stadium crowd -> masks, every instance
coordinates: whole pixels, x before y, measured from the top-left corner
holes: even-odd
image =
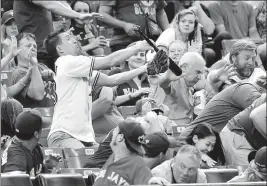
[[[88,178],[93,186],[114,185],[164,185],[180,183],[209,183],[207,170],[234,168],[238,170],[238,174],[230,178],[225,182],[263,182],[267,180],[266,91],[266,1],[209,1],[155,0],[79,0],[57,1],[22,0],[18,1],[2,0],[1,21],[1,171],[3,175],[14,175],[27,174],[32,177],[44,174],[60,174],[60,168],[81,168],[88,169],[97,168],[97,173],[89,174]],[[96,149],[80,167],[71,167],[66,159],[66,154],[52,153],[45,153],[44,149],[60,149],[63,153],[67,148],[78,152],[81,149]],[[62,162],[67,166],[59,167]]]

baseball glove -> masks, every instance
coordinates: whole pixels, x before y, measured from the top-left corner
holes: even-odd
[[[165,73],[163,72],[167,71],[168,67],[168,56],[165,51],[161,50],[159,50],[156,54],[153,59],[148,65],[147,69],[148,73],[148,75],[156,75],[160,73]]]

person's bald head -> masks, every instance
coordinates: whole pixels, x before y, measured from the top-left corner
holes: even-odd
[[[192,87],[193,86],[200,80],[205,70],[205,67],[206,63],[202,56],[199,54],[195,52],[187,52],[182,56],[180,60],[179,65],[185,75],[184,78],[188,87]]]

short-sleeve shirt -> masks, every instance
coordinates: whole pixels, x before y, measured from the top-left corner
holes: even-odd
[[[131,155],[114,162],[114,154],[112,154],[103,167],[100,171],[98,176],[96,177],[95,181],[94,186],[104,186],[102,185],[108,186],[119,185],[117,186],[126,185],[139,185],[148,184],[149,179],[153,176],[152,175],[150,170],[145,164],[145,163],[141,157],[137,155],[133,154]]]
[[[144,0],[131,0],[127,1],[123,0],[101,0],[101,2],[100,6],[106,6],[113,7],[115,14],[115,18],[122,21],[129,23],[135,24],[140,26],[140,28],[144,31],[146,28],[146,19],[142,12],[141,7],[140,9],[139,5],[143,8],[144,12],[148,14],[150,18],[156,21],[156,15],[157,11],[164,9],[167,4],[164,0],[148,0],[150,1]],[[126,34],[124,30],[123,29],[115,28],[114,31],[114,35],[122,35]]]
[[[14,16],[17,27],[19,32],[25,32],[34,34],[36,38],[38,52],[46,52],[43,42],[48,35],[50,33],[53,31],[53,27],[52,18],[51,12],[40,6],[35,5],[32,1],[33,0],[21,0],[19,1],[14,1],[13,7],[14,11]]]
[[[208,8],[211,15],[212,20],[216,26],[217,25],[223,24],[225,27],[226,31],[227,31],[231,34],[234,39],[242,39],[249,36],[249,29],[257,25],[251,25],[251,21],[249,20],[253,18],[253,9],[252,5],[246,2],[242,1],[238,1],[238,2],[237,6],[233,6],[229,1],[218,1],[211,3]]]
[[[254,124],[250,117],[250,113],[257,107],[261,105],[266,102],[266,94],[257,99],[247,108],[246,109],[235,116],[230,120],[228,121],[227,126],[229,129],[231,131],[241,135],[245,134],[245,136],[251,146],[256,150],[257,150],[266,145],[267,142],[266,137],[259,133],[260,132],[256,129]]]
[[[95,29],[92,24],[91,26],[92,30],[88,30],[88,33],[86,33],[85,29],[80,27],[78,27],[74,25],[73,24],[74,31],[73,29],[73,33],[76,37],[77,36],[78,41],[81,43],[81,46],[84,46],[89,44],[89,39],[91,39],[97,37],[96,29]],[[92,51],[90,51],[86,52],[90,55],[93,55]]]
[[[163,103],[170,109],[169,118],[169,119],[173,121],[177,124],[190,124],[193,120],[194,104],[193,106],[194,101],[193,96],[193,92],[192,88],[188,87],[183,77],[178,80],[173,82],[172,81],[170,86],[171,90],[170,93],[166,92],[165,91],[166,94],[165,99]]]
[[[92,167],[101,168],[102,168],[105,163],[111,155],[113,153],[111,148],[110,145],[112,138],[113,134],[113,130],[111,130],[104,140],[101,142],[97,151],[93,156],[89,158],[88,163],[84,166],[90,168]]]
[[[26,108],[45,107],[54,107],[57,101],[56,86],[56,84],[53,78],[45,79],[44,77],[43,79],[44,86],[45,90],[44,97],[41,101],[37,101],[30,98],[27,94],[30,84],[30,82],[26,85],[24,89],[19,94],[14,97],[17,100]],[[26,71],[21,70],[17,68],[13,73],[12,76],[12,85],[16,84],[16,83],[24,77],[27,73]],[[40,73],[44,70],[48,69],[47,65],[41,64],[39,62],[38,67]]]
[[[4,166],[4,172],[18,171],[25,172],[31,176],[35,176],[42,172],[43,168],[43,157],[41,149],[42,148],[38,145],[31,151],[26,147],[19,142],[15,137],[8,149],[7,154],[7,162]]]
[[[100,73],[93,70],[95,59],[94,57],[80,56],[74,56],[69,55],[65,56],[59,57],[55,63],[56,69],[56,74],[55,79],[57,86],[56,92],[58,97],[58,101],[56,105],[55,104],[53,119],[49,136],[55,132],[61,131],[67,133],[73,137],[81,141],[86,142],[95,142],[95,136],[94,131],[92,125],[91,114],[92,100],[91,91],[99,77]]]
[[[253,84],[247,83],[238,83],[228,87],[213,97],[208,103],[197,118],[182,132],[182,136],[188,135],[193,129],[197,125],[205,122],[211,125],[216,132],[220,133],[230,119],[231,119],[237,114],[242,111],[253,103],[253,101],[260,97],[261,93],[258,90]]]

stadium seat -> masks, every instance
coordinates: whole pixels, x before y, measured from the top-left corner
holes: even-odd
[[[43,147],[48,147],[47,140],[48,135],[50,131],[50,128],[43,128],[42,131],[41,136],[39,142]]]
[[[34,182],[38,183],[39,186],[86,186],[85,183],[84,179],[83,179],[82,175],[78,174],[41,174],[36,177],[36,181]]]
[[[204,172],[206,174],[208,183],[224,183],[228,181],[239,174],[237,169],[224,169],[213,168],[209,169],[202,169]]]
[[[54,112],[54,107],[37,107],[39,108],[34,108],[34,109],[39,111],[41,113],[43,122],[43,128],[47,128],[51,126],[52,122],[52,120]]]
[[[64,154],[67,167],[68,168],[83,168],[86,164],[88,162],[88,158],[93,155],[97,150],[98,148],[94,147],[96,148],[85,147],[87,148],[75,149],[71,149],[69,148],[63,149]]]
[[[13,175],[4,173],[4,175],[2,172],[1,177],[1,183],[0,185],[3,186],[32,186],[32,183],[29,176],[30,175],[24,174]]]
[[[237,41],[238,41],[237,39],[233,39],[231,40],[224,40],[222,41],[222,45],[223,53],[226,54],[229,52],[230,52],[230,50],[233,44]],[[265,42],[267,41],[264,40],[250,40],[252,41],[258,46],[264,43]]]
[[[1,81],[2,85],[7,87],[11,86],[12,82],[11,81],[12,73],[14,72],[10,71],[2,71],[1,74]]]
[[[180,124],[182,125],[172,126],[173,136],[179,136],[183,131],[184,130],[185,130],[188,125],[186,124]]]
[[[195,184],[189,183],[191,184],[171,184],[171,186],[264,186],[264,185],[266,186],[266,182],[240,182],[238,183],[204,183],[200,184],[202,183]]]
[[[59,162],[56,168],[57,170],[61,168],[65,168],[66,167],[65,164],[63,153],[62,149],[61,148],[57,148],[43,147],[42,150],[42,154],[43,152],[44,159],[48,158],[51,153],[55,153],[60,155],[62,157],[62,161]]]
[[[135,106],[122,106],[118,108],[123,117],[126,119],[127,117],[134,116],[135,112],[136,112],[136,110]]]
[[[97,176],[100,170],[99,168],[61,168],[58,173],[61,174],[81,174],[83,176],[87,176],[91,174],[95,174]]]

